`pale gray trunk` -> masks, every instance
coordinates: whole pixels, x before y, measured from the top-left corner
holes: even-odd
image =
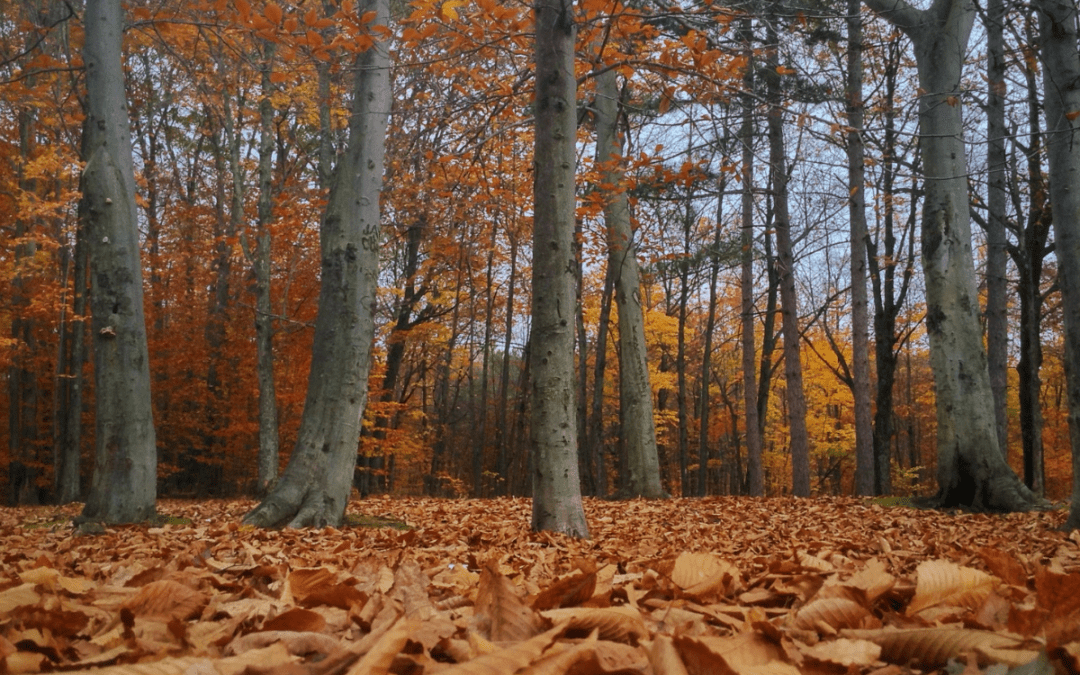
[[[754,132],[754,99],[752,95],[754,82],[754,63],[752,43],[752,23],[748,16],[740,21],[740,35],[747,58],[747,66],[743,78],[744,94],[742,98],[742,123],[739,135],[742,146],[741,244],[741,357],[743,382],[744,418],[747,452],[747,475],[748,491],[751,496],[764,496],[764,477],[762,457],[763,444],[757,404],[758,396],[758,384],[756,378],[756,363],[753,255],[754,244],[753,233],[754,199],[753,190],[754,162],[753,144]]]
[[[1007,306],[1008,282],[1006,275],[1007,254],[1005,221],[1007,198],[1005,187],[1006,174],[1005,125],[1005,58],[1003,34],[1003,24],[1005,17],[1004,0],[988,0],[986,29],[988,45],[987,74],[987,162],[988,166],[986,236],[987,241],[986,278],[986,340],[990,384],[993,394],[995,419],[999,446],[1007,458],[1008,453],[1006,400],[1007,396],[1008,340]]]
[[[574,69],[575,26],[572,0],[538,0],[535,6],[536,121],[534,165],[534,224],[531,358],[532,362],[531,427],[534,462],[532,527],[536,530],[552,530],[579,537],[589,537],[580,491],[576,438],[574,387],[574,337],[573,332],[575,260],[573,242],[575,202],[576,84]]]
[[[1078,11],[1076,4],[1068,0],[1035,0],[1040,13],[1041,54],[1044,65],[1045,110],[1047,121],[1050,194],[1054,218],[1055,245],[1065,327],[1065,356],[1068,397],[1068,417],[1072,456],[1072,496],[1069,516],[1064,526],[1065,530],[1080,528],[1080,188],[1080,119],[1075,114],[1080,108],[1080,60],[1077,29]]]
[[[864,106],[862,90],[863,85],[861,0],[848,0],[847,28],[848,32],[847,114],[849,129],[847,135],[848,148],[850,241],[851,255],[850,265],[852,310],[852,389],[854,405],[856,456],[855,491],[857,495],[874,495],[874,456],[869,357],[867,274],[867,228],[865,208],[865,181],[863,133]]]
[[[258,171],[259,191],[255,247],[250,257],[254,275],[256,348],[257,358],[259,440],[256,493],[265,497],[278,475],[280,446],[274,365],[272,308],[271,297],[271,236],[269,227],[272,220],[272,177],[274,144],[273,127],[274,108],[270,98],[275,88],[270,77],[275,47],[273,42],[264,42],[264,62],[261,75],[262,98],[259,104],[260,123],[259,128],[259,158]]]
[[[336,526],[342,522],[356,464],[362,416],[367,397],[367,383],[374,332],[374,306],[376,298],[380,239],[380,194],[382,187],[385,136],[391,102],[389,70],[390,61],[385,40],[376,39],[374,46],[355,58],[356,79],[347,148],[336,168],[320,233],[321,257],[320,294],[305,407],[296,444],[282,478],[262,503],[243,518],[246,523],[262,526]],[[388,0],[370,0],[358,4],[357,15],[375,11],[373,26],[389,25]]]
[[[596,163],[601,172],[601,182],[605,187],[604,219],[607,231],[608,263],[612,271],[619,332],[620,429],[628,460],[629,477],[627,484],[629,496],[654,499],[668,496],[661,485],[644,327],[640,290],[640,272],[625,185],[625,177],[621,168],[622,143],[618,130],[618,118],[621,98],[614,69],[607,69],[597,73],[595,107],[596,142]]]
[[[155,514],[157,452],[150,394],[150,381],[137,224],[132,148],[121,59],[123,14],[119,0],[89,0],[86,4],[84,58],[87,83],[87,115],[83,148],[87,159],[82,179],[85,221],[89,246],[96,413],[96,460],[90,492],[81,517],[113,523],[144,521]]]
[[[788,206],[786,154],[783,133],[783,112],[781,100],[778,52],[778,37],[775,31],[775,20],[767,21],[767,66],[765,70],[769,93],[768,132],[771,182],[774,202],[777,253],[780,275],[780,288],[787,412],[789,427],[789,445],[792,463],[792,495],[806,497],[810,495],[809,439],[806,424],[806,406],[800,352],[800,336],[794,275],[794,262]],[[776,6],[772,5],[772,19],[776,19]]]
[[[960,79],[963,58],[975,15],[971,0],[936,0],[928,10],[917,10],[903,0],[866,0],[867,5],[906,33],[914,45],[920,88],[920,141],[927,181],[921,240],[927,309],[926,322],[936,391],[939,499],[941,505],[1005,510],[1026,509],[1035,503],[1035,498],[1008,467],[999,449],[986,358],[978,315],[979,307],[971,247],[966,157],[963,138]]]

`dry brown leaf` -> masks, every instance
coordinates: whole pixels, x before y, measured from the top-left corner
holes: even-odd
[[[812,646],[800,646],[800,652],[805,655],[818,661],[847,667],[859,667],[873,665],[881,655],[882,649],[880,645],[870,641],[843,638],[835,640],[824,641]]]
[[[540,625],[536,613],[522,601],[517,589],[499,570],[494,560],[482,567],[475,609],[475,624],[479,632],[494,642],[525,640],[536,634]]]
[[[36,584],[32,583],[22,583],[24,584],[0,592],[0,614],[6,614],[18,607],[34,605],[38,604],[41,600],[41,596],[36,590]]]
[[[791,624],[798,629],[810,630],[832,635],[844,628],[871,628],[881,625],[870,611],[853,600],[839,597],[830,597],[812,601],[797,611]]]
[[[658,635],[652,643],[643,645],[648,651],[649,661],[655,673],[659,675],[689,675],[687,670],[678,653],[670,637],[665,635]]]
[[[683,553],[676,558],[671,575],[672,582],[682,590],[685,595],[695,598],[730,595],[742,589],[742,583],[739,569],[729,562],[709,553]]]
[[[131,611],[137,617],[159,617],[167,619],[176,618],[182,620],[186,620],[198,615],[209,600],[206,595],[178,582],[170,580],[158,580],[143,586],[135,596],[124,602],[123,607]]]
[[[597,576],[595,572],[583,574],[575,574],[558,580],[534,598],[532,605],[533,609],[539,611],[580,605],[591,598],[596,588]]]
[[[312,632],[317,633],[323,630],[326,624],[325,618],[321,615],[310,610],[299,608],[292,608],[264,622],[261,631],[277,632],[281,631]]]
[[[567,631],[584,632],[598,631],[601,639],[635,644],[649,634],[639,611],[632,607],[624,606],[616,608],[566,608],[544,612],[541,615],[551,620],[554,624],[563,625]]]
[[[1022,563],[1011,553],[992,547],[983,547],[978,552],[979,556],[993,575],[998,577],[1006,584],[1022,587],[1026,585],[1028,576],[1027,572]]]
[[[778,675],[799,675],[798,669],[786,661],[785,653],[774,643],[757,632],[748,631],[732,637],[696,637],[676,636],[673,641],[690,675],[752,675],[762,668]]]
[[[459,664],[440,672],[440,675],[502,675],[506,673],[515,673],[519,670],[536,662],[554,643],[563,631],[561,625],[510,647],[493,652],[464,663]]]
[[[960,566],[948,561],[938,560],[921,562],[916,571],[917,583],[915,595],[906,609],[909,617],[927,608],[942,605],[961,607],[967,609],[977,609],[1000,583],[998,579],[976,569]]]
[[[347,671],[346,675],[387,675],[395,657],[403,648],[413,632],[419,627],[420,622],[402,616],[385,634]]]
[[[882,646],[881,659],[898,665],[916,664],[921,667],[933,669],[944,667],[949,660],[968,652],[987,653],[994,650],[1018,650],[1023,644],[1018,638],[987,631],[956,628],[932,628],[900,630],[886,628],[873,630],[845,630],[840,634],[844,637],[870,641]],[[981,665],[988,665],[991,660],[979,660]]]

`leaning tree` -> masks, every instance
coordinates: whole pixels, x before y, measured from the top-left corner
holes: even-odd
[[[320,291],[306,401],[296,444],[285,472],[266,498],[243,519],[247,523],[266,527],[285,526],[294,527],[340,525],[351,489],[366,398],[373,336],[380,235],[380,193],[382,188],[385,138],[391,104],[390,61],[385,39],[375,39],[372,46],[358,55],[354,64],[356,76],[347,147],[336,168],[320,230],[321,266]],[[389,0],[369,0],[357,4],[358,16],[375,11],[372,27],[389,24]]]

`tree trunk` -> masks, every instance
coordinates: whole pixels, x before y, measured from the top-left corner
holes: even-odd
[[[601,183],[605,188],[604,218],[607,232],[608,264],[612,272],[619,332],[620,434],[627,453],[629,471],[628,496],[654,499],[668,496],[661,485],[652,400],[640,289],[640,273],[630,216],[629,201],[625,189],[625,177],[621,168],[622,142],[618,130],[618,122],[621,98],[615,69],[603,69],[596,76],[595,120],[596,130],[596,163],[601,173]]]
[[[287,468],[271,493],[243,519],[246,523],[267,527],[338,526],[342,521],[350,492],[357,454],[362,416],[367,396],[367,383],[374,332],[374,305],[376,300],[380,235],[380,194],[382,185],[385,136],[391,101],[389,70],[390,64],[386,42],[373,32],[374,46],[357,56],[355,88],[347,148],[336,169],[320,231],[321,259],[320,293],[307,395],[297,442]],[[373,26],[386,26],[389,22],[388,0],[370,0],[357,4],[358,16],[374,10]]]
[[[273,42],[264,43],[264,62],[261,75],[262,98],[259,103],[259,162],[258,169],[259,191],[255,248],[250,257],[254,275],[256,348],[257,356],[259,443],[257,462],[258,469],[256,491],[260,497],[267,494],[278,477],[280,446],[276,387],[274,373],[273,327],[271,296],[271,241],[270,226],[273,216],[272,170],[273,166],[273,121],[274,109],[270,98],[275,88],[270,77],[275,47]]]
[[[756,497],[764,496],[764,480],[762,450],[763,444],[757,404],[758,394],[758,383],[756,379],[756,361],[753,264],[754,258],[753,220],[754,212],[753,180],[754,176],[754,156],[753,149],[754,127],[753,117],[754,109],[754,70],[752,20],[745,16],[740,22],[740,37],[747,60],[746,70],[743,77],[742,122],[739,134],[742,148],[741,237],[741,276],[740,283],[741,305],[741,356],[743,387],[744,418],[747,452],[747,486],[749,494]]]
[[[1006,168],[1005,129],[1005,57],[1003,31],[1005,16],[1004,0],[987,0],[987,16],[986,27],[988,48],[987,69],[987,162],[988,166],[986,235],[987,239],[986,280],[986,337],[988,366],[999,446],[1007,458],[1008,454],[1007,414],[1008,322],[1007,310],[1008,292],[1005,214],[1007,199],[1005,188]]]
[[[90,492],[81,517],[113,523],[144,521],[155,514],[157,452],[150,394],[150,382],[135,198],[136,191],[121,53],[123,18],[120,0],[89,0],[86,5],[84,54],[87,82],[87,113],[83,146],[87,160],[82,179],[83,199],[92,281],[90,296],[94,360],[96,412],[96,461]]]
[[[870,384],[867,279],[867,229],[865,207],[865,181],[863,133],[864,107],[862,89],[863,68],[862,59],[863,30],[861,12],[861,0],[848,0],[847,25],[848,33],[847,115],[848,121],[847,145],[849,178],[850,258],[852,312],[852,389],[854,405],[856,456],[855,494],[865,496],[874,494],[874,452]]]
[[[594,360],[593,377],[593,392],[588,437],[592,463],[595,468],[597,496],[606,497],[608,493],[605,453],[607,439],[605,434],[604,405],[604,394],[606,374],[607,342],[609,331],[611,305],[614,291],[613,270],[609,267],[605,275],[605,284],[602,292],[597,332],[597,352]]]
[[[1065,327],[1065,356],[1068,397],[1068,417],[1072,457],[1072,491],[1071,508],[1064,529],[1080,529],[1080,231],[1076,228],[1080,219],[1080,192],[1075,187],[1080,184],[1080,151],[1075,140],[1080,134],[1080,121],[1074,113],[1080,109],[1080,60],[1077,29],[1078,11],[1076,4],[1068,0],[1036,0],[1035,6],[1039,9],[1047,128],[1050,140],[1047,145],[1050,180],[1050,195],[1054,219],[1055,245]]]
[[[894,388],[898,364],[896,322],[903,307],[913,274],[914,256],[914,220],[916,211],[913,197],[910,214],[899,240],[896,235],[895,182],[897,159],[897,144],[895,96],[901,51],[894,43],[889,43],[884,72],[884,107],[885,127],[880,185],[882,208],[881,228],[875,239],[867,239],[867,257],[874,300],[875,367],[876,375],[873,430],[874,474],[874,495],[891,494],[891,459],[894,430]],[[897,249],[898,242],[907,242],[908,249],[905,254]],[[898,290],[896,271],[902,269]]]
[[[1022,446],[1023,481],[1037,496],[1043,493],[1043,420],[1041,400],[1042,386],[1040,371],[1043,359],[1041,335],[1044,296],[1042,289],[1044,260],[1052,249],[1047,245],[1052,225],[1052,217],[1042,163],[1043,153],[1040,95],[1035,64],[1025,62],[1024,73],[1027,89],[1028,132],[1029,144],[1025,147],[1017,140],[1013,145],[1020,146],[1026,159],[1027,205],[1019,188],[1020,175],[1015,152],[1009,165],[1014,177],[1012,199],[1017,213],[1026,213],[1026,218],[1018,219],[1016,230],[1016,245],[1006,247],[1018,271],[1017,291],[1020,302],[1020,350],[1017,364],[1019,411]],[[1029,45],[1037,42],[1033,22],[1027,22]]]
[[[1009,468],[1000,452],[985,353],[978,316],[979,307],[971,248],[966,158],[963,137],[960,80],[961,66],[975,16],[970,0],[936,0],[928,10],[918,10],[901,0],[865,0],[869,6],[908,35],[914,45],[920,87],[924,93],[920,100],[920,141],[927,181],[921,240],[927,309],[926,321],[936,393],[938,438],[938,502],[942,505],[1001,510],[1029,509],[1037,500]]]
[[[60,419],[57,447],[55,494],[57,503],[64,504],[79,500],[82,491],[81,480],[82,412],[83,367],[86,359],[86,338],[85,319],[88,296],[87,287],[87,244],[83,224],[77,225],[73,259],[73,296],[71,317],[66,328],[67,333],[59,386],[61,390],[61,404],[56,411]]]
[[[507,428],[509,423],[509,389],[514,310],[515,287],[517,267],[517,247],[516,234],[508,232],[511,247],[510,252],[510,269],[507,294],[502,363],[500,375],[499,402],[497,411],[496,432],[497,462],[496,470],[500,486],[499,494],[505,496],[509,493],[510,479],[509,475],[510,435]]]
[[[575,433],[573,308],[574,304],[575,145],[576,141],[576,81],[574,71],[575,26],[572,0],[538,0],[535,6],[535,102],[536,120],[534,160],[534,242],[531,356],[532,364],[531,430],[534,459],[532,529],[551,530],[578,537],[589,537],[581,498]]]
[[[769,110],[768,115],[770,170],[774,204],[778,262],[780,270],[780,287],[787,411],[792,465],[792,495],[803,497],[810,496],[809,440],[806,425],[806,405],[803,384],[792,244],[787,188],[788,179],[783,129],[778,52],[778,37],[775,30],[775,21],[767,21],[767,66],[765,70],[768,89]],[[772,7],[773,20],[777,9],[775,3]]]

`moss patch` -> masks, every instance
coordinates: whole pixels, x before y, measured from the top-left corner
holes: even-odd
[[[346,525],[355,527],[376,528],[389,528],[402,531],[412,530],[413,528],[405,522],[399,520],[364,514],[346,514],[344,520]]]

